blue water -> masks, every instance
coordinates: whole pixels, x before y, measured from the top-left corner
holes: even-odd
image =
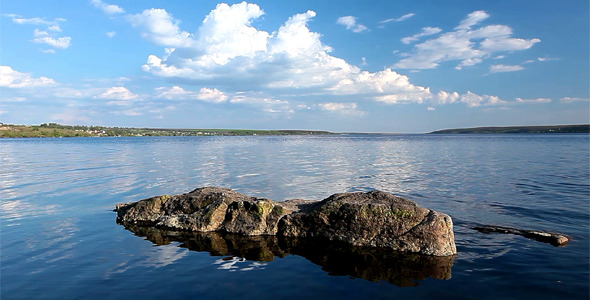
[[[347,135],[343,136],[66,138],[56,139],[0,139],[0,295],[2,299],[144,298],[265,299],[299,299],[303,297],[322,297],[332,299],[429,298],[476,299],[589,299],[590,141],[589,135]],[[338,260],[331,254],[292,251],[263,260],[191,246],[190,239],[148,240],[144,234],[133,232],[116,223],[115,204],[134,201],[156,195],[184,193],[201,186],[227,187],[248,195],[278,200],[297,198],[321,200],[334,193],[379,189],[411,199],[425,207],[448,213],[454,220],[458,254],[451,263],[448,280],[431,275],[403,278],[410,286],[374,274],[400,269],[405,273],[414,271],[404,262],[377,258],[368,264],[363,256]],[[559,232],[574,238],[567,247],[556,247],[515,235],[485,234],[470,229],[480,223]]]

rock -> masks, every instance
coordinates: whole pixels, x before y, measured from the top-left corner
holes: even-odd
[[[228,189],[213,187],[204,187],[182,195],[153,197],[133,203],[121,204],[116,206],[119,221],[125,224],[145,226],[154,226],[159,228],[198,232],[209,232],[214,231],[249,235],[275,235],[287,237],[319,238],[324,240],[344,242],[350,245],[376,247],[436,256],[447,256],[456,254],[452,220],[448,215],[418,206],[415,202],[380,191],[335,194],[322,201],[313,201],[296,199],[281,202],[246,196]]]
[[[158,196],[132,203],[117,205],[116,210],[120,221],[125,223],[178,230],[203,232],[216,231],[222,231],[247,235],[273,235],[277,233],[277,224],[279,219],[290,211],[278,205],[274,201],[246,196],[228,189],[213,187],[204,187],[185,194],[173,196]]]
[[[502,226],[486,225],[477,226],[472,229],[485,233],[499,233],[520,235],[528,238],[547,243],[557,247],[561,247],[565,246],[570,242],[571,238],[563,234],[540,231],[532,230],[526,230]]]
[[[301,237],[319,237],[334,241],[339,241],[358,246],[384,247],[400,251],[405,251],[437,256],[443,256],[456,254],[452,219],[447,215],[418,206],[415,202],[380,191],[335,194],[315,205],[311,212],[298,212],[287,215],[279,221],[279,234],[286,236]]]
[[[181,232],[127,224],[126,228],[137,235],[145,237],[157,245],[165,245],[175,242],[179,242],[179,247],[183,247],[193,251],[206,252],[213,256],[224,256],[223,260],[231,263],[237,258],[267,263],[291,255],[297,255],[305,258],[317,265],[321,266],[324,271],[333,276],[348,276],[373,281],[385,281],[401,286],[419,286],[418,280],[424,280],[430,278],[445,280],[450,279],[455,255],[442,257],[393,251],[386,248],[361,247],[309,238],[297,238],[281,236],[265,235],[251,236],[218,232]],[[250,268],[252,263],[243,264]]]

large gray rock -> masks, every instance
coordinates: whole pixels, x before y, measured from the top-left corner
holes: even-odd
[[[341,241],[357,246],[387,247],[400,251],[406,251],[438,256],[452,255],[456,253],[452,220],[448,215],[418,206],[415,202],[380,191],[335,194],[317,204],[310,212],[298,212],[287,215],[279,221],[279,233],[286,236],[303,237],[320,237],[335,241]]]
[[[380,191],[335,194],[322,201],[292,200],[281,202],[246,196],[228,189],[213,187],[204,187],[182,195],[153,197],[136,202],[116,205],[118,220],[124,224],[147,226],[183,231],[206,232],[216,231],[249,235],[275,235],[289,237],[308,237],[343,242],[356,246],[378,247],[437,256],[456,255],[452,220],[448,215],[418,206],[415,202]]]
[[[203,187],[188,193],[174,196],[165,195],[150,198],[136,202],[117,205],[116,210],[120,221],[124,223],[179,230],[202,232],[217,231],[222,231],[247,235],[276,235],[278,220],[289,212],[275,202],[270,200],[246,196],[229,189],[213,187]]]

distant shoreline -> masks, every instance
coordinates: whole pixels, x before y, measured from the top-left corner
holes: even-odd
[[[36,125],[20,125],[4,124],[0,123],[0,138],[23,138],[46,137],[106,137],[151,136],[232,136],[285,135],[326,135],[335,133],[326,131],[304,130],[260,130],[238,129],[179,129],[145,128],[119,127],[63,125],[55,123]]]
[[[579,125],[558,125],[536,126],[518,126],[496,127],[485,127],[465,128],[451,129],[439,130],[428,133],[431,134],[535,134],[539,133],[546,134],[575,133],[590,133],[590,124],[581,124]]]
[[[151,128],[117,127],[96,126],[64,125],[53,123],[37,125],[17,125],[0,123],[0,138],[28,138],[51,137],[130,137],[153,136],[268,136],[291,135],[336,135],[359,134],[376,134],[389,135],[398,133],[369,133],[355,132],[339,133],[317,130],[261,130],[239,129],[185,129]],[[553,134],[576,133],[590,133],[590,124],[580,124],[577,125],[520,126],[496,127],[483,127],[448,129],[434,131],[425,134]]]

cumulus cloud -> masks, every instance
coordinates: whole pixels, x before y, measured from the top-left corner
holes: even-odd
[[[110,15],[118,14],[126,12],[124,10],[124,9],[116,5],[110,4],[108,4],[100,0],[92,0],[89,2],[97,8],[103,11],[105,14]]]
[[[353,73],[339,81],[335,86],[331,88],[333,93],[340,95],[351,94],[358,94],[373,95],[377,101],[383,102],[391,104],[406,102],[413,102],[422,103],[424,100],[432,97],[429,88],[424,87],[411,84],[408,77],[400,74],[389,69],[373,73],[367,71],[357,72]]]
[[[364,71],[340,58],[330,55],[332,48],[322,43],[320,33],[310,31],[307,24],[317,13],[310,11],[292,16],[276,31],[271,34],[253,27],[252,22],[265,13],[256,5],[243,2],[236,5],[220,4],[208,14],[195,35],[181,35],[187,40],[173,48],[167,48],[166,54],[161,56],[150,55],[142,69],[158,76],[176,78],[180,78],[198,83],[215,83],[222,86],[232,94],[246,85],[248,91],[272,91],[276,96],[278,92],[290,95],[302,92],[336,97],[342,95],[357,95],[363,99],[376,100],[387,103],[410,102],[421,102],[432,96],[428,88],[413,85],[407,77],[389,69],[377,72]],[[163,46],[173,47],[172,43],[162,42],[163,37],[176,37],[182,32],[178,25],[180,21],[175,20],[162,9],[158,19],[164,19],[171,29],[164,34],[149,30],[143,31],[147,38]],[[234,98],[228,96],[234,104],[254,99],[259,102],[266,97]],[[148,28],[152,25],[143,24],[141,28]],[[131,17],[132,22],[138,22]]]
[[[451,92],[451,93],[441,90],[441,92],[440,90],[435,98],[435,100],[440,104],[451,104],[456,102],[458,101],[460,97],[459,93],[455,92]]]
[[[143,29],[142,36],[159,45],[173,47],[186,47],[190,46],[192,41],[188,32],[180,31],[179,26],[180,21],[176,20],[163,9],[149,9],[143,11],[141,14],[129,15],[128,19],[133,26]]]
[[[112,101],[107,102],[107,104],[114,105],[126,106],[131,105],[133,100],[137,100],[139,96],[133,93],[125,87],[120,86],[118,87],[112,87],[107,89],[102,93],[93,98],[112,100]]]
[[[63,37],[55,38],[48,35],[44,35],[46,36],[39,36],[30,41],[41,44],[46,44],[55,48],[60,49],[67,49],[70,45],[71,41],[71,37]],[[46,33],[48,32],[44,32],[42,33]]]
[[[492,105],[500,105],[508,103],[496,96],[484,95],[479,95],[469,91],[465,94],[461,95],[458,101],[465,103],[470,107],[474,107]]]
[[[221,91],[217,89],[213,89],[202,87],[196,97],[198,99],[204,101],[216,103],[224,102],[229,98],[226,94]]]
[[[413,42],[417,41],[422,37],[433,35],[441,32],[442,30],[441,28],[435,27],[426,27],[422,29],[422,32],[415,34],[411,36],[402,38],[401,41],[405,44],[409,44]]]
[[[441,90],[433,97],[432,102],[439,104],[450,104],[461,103],[465,104],[470,107],[490,106],[499,105],[503,105],[510,104],[510,102],[503,100],[496,96],[488,95],[479,95],[470,91],[464,94],[460,94],[457,92],[447,92]]]
[[[361,24],[357,24],[357,18],[353,16],[344,16],[338,18],[336,23],[340,25],[342,25],[346,27],[346,29],[351,30],[356,33],[364,31],[369,29],[364,25]]]
[[[512,38],[512,28],[504,25],[496,25],[480,26],[480,23],[490,16],[484,11],[477,11],[470,14],[456,27],[454,31],[444,33],[438,37],[415,45],[412,53],[406,53],[407,57],[394,64],[393,68],[406,69],[433,69],[438,67],[440,63],[450,61],[459,61],[456,69],[475,65],[480,63],[485,59],[493,57],[497,57],[497,52],[503,52],[525,50],[530,48],[541,40],[536,38],[530,39]]]
[[[31,74],[19,72],[13,69],[9,66],[0,66],[0,87],[15,88],[21,88],[40,87],[54,85],[56,84],[54,80],[50,78],[44,77],[34,78]]]

